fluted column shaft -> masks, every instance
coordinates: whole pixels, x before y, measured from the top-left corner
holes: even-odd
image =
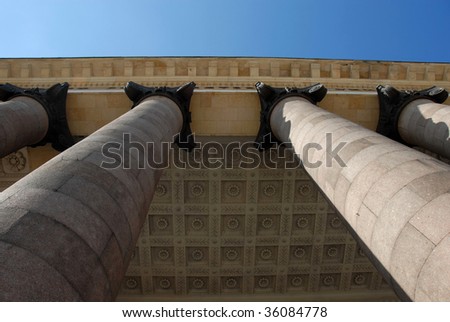
[[[48,130],[49,124],[48,116],[46,111],[40,102],[30,97],[22,96],[18,96],[6,102],[0,102],[0,157],[3,157],[25,146],[36,144],[44,138]]]
[[[155,95],[144,99],[133,109],[51,160],[0,194],[0,300],[29,301],[64,301],[84,300],[90,301],[113,300],[117,294],[143,224],[157,183],[162,171],[148,166],[142,167],[139,145],[148,148],[146,156],[161,155],[161,142],[171,142],[182,127],[182,114],[178,105],[168,97]],[[123,154],[128,166],[121,165],[112,169],[106,169],[104,162],[109,163],[115,160],[102,152],[107,145],[115,142],[114,155]],[[124,134],[128,134],[134,148],[128,148],[124,142]]]
[[[402,139],[409,144],[422,147],[438,154],[450,160],[450,142],[449,138],[450,124],[450,106],[436,103],[427,99],[418,99],[411,102],[404,107],[399,117],[398,124],[398,131]]]
[[[291,142],[296,152],[303,161],[307,157],[309,166],[305,165],[306,170],[369,250],[376,264],[404,297],[419,301],[450,301],[450,276],[447,271],[450,266],[450,193],[450,167],[431,157],[400,144],[324,110],[299,97],[289,97],[279,101],[274,107],[270,119],[270,125],[275,136],[281,141]],[[337,154],[345,166],[339,163],[337,157],[330,161]]]

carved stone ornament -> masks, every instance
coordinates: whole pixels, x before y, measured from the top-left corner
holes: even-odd
[[[295,96],[304,98],[315,104],[320,101],[325,97],[327,90],[324,85],[319,83],[305,88],[274,88],[261,82],[257,82],[255,85],[257,91],[259,95],[261,111],[260,112],[260,126],[255,142],[256,146],[261,150],[266,149],[270,147],[277,142],[277,138],[274,137],[270,125],[270,117],[274,107],[283,99],[288,97]]]
[[[25,173],[29,171],[28,157],[27,148],[23,148],[6,156],[2,158],[2,162],[3,170],[6,174],[10,174]]]

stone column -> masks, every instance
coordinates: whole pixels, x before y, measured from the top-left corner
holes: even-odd
[[[23,147],[33,145],[51,142],[53,147],[59,151],[63,151],[74,143],[67,124],[65,103],[69,85],[66,83],[55,85],[46,90],[32,89],[28,90],[20,88],[10,84],[6,84],[0,85],[0,100],[6,102],[0,102],[0,158],[5,156]]]
[[[46,111],[38,101],[29,97],[22,96],[13,98],[7,102],[0,102],[0,157],[3,157],[23,147],[40,142],[46,135],[48,128],[48,119]]]
[[[132,254],[162,170],[151,166],[150,160],[154,157],[164,161],[168,156],[161,147],[164,142],[171,143],[183,126],[183,115],[179,105],[190,101],[195,84],[191,83],[177,89],[165,88],[144,93],[132,84],[127,84],[126,91],[137,103],[133,109],[51,160],[0,194],[0,301],[114,301]]]
[[[420,91],[399,91],[390,86],[380,86],[377,87],[380,106],[380,116],[377,131],[378,132],[402,143],[412,146],[418,146],[444,157],[450,160],[450,142],[449,138],[450,124],[450,106],[441,104],[447,99],[448,95],[447,91],[441,88],[434,87]]]
[[[401,298],[419,301],[450,301],[450,277],[448,270],[450,263],[450,166],[435,159],[326,111],[314,105],[305,96],[291,97],[280,96],[271,99],[270,127],[276,138],[284,142],[290,142],[304,164],[306,170],[326,196],[341,214],[368,252],[374,262],[388,280],[396,289]],[[259,82],[257,89],[262,100],[271,92],[271,88]]]

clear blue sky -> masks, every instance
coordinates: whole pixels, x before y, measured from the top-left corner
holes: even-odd
[[[353,59],[410,61],[450,62],[450,0],[401,1],[391,0],[370,1],[366,0],[236,0],[120,0],[28,0],[3,0],[0,6],[0,27],[1,32],[0,57],[86,57],[109,56],[242,56]]]

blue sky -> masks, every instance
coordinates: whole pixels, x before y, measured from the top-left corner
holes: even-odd
[[[1,30],[0,57],[84,57],[119,56],[244,56],[412,61],[450,62],[450,0],[401,1],[391,0],[366,1],[346,0],[208,0],[68,0],[21,0],[3,1],[0,5],[0,26]]]

